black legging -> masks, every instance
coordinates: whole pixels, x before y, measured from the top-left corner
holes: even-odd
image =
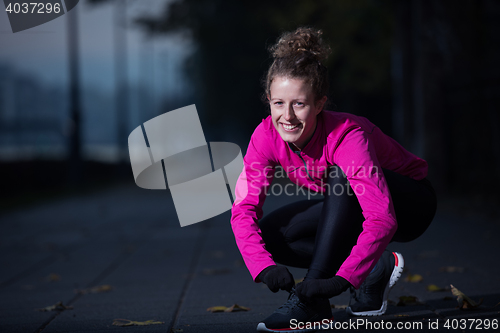
[[[347,181],[345,175],[338,177],[328,177],[329,189],[334,189],[337,184],[345,188],[341,195],[340,192],[325,191],[324,199],[316,200],[306,200],[292,203],[276,210],[265,216],[259,223],[267,250],[272,254],[275,261],[282,264],[295,267],[308,268],[306,279],[315,278],[329,278],[333,276],[349,254],[362,230],[362,224],[365,220],[359,202],[352,189],[345,190]],[[437,202],[436,196],[431,184],[427,179],[418,181],[383,168],[384,174],[391,194],[398,224],[398,228],[391,241],[406,242],[411,241],[423,234],[430,224],[436,212]],[[344,175],[339,167],[337,175]],[[330,176],[336,172],[329,172]]]

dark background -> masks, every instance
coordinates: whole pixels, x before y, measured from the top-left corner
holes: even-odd
[[[326,62],[331,79],[330,109],[365,116],[411,151],[429,162],[429,178],[436,187],[441,202],[449,207],[497,215],[494,206],[500,199],[500,111],[500,2],[493,0],[407,0],[308,1],[304,0],[253,1],[186,0],[166,2],[162,14],[137,16],[128,23],[130,29],[137,29],[152,37],[179,33],[194,42],[195,50],[183,63],[182,71],[190,84],[178,98],[164,98],[158,114],[191,104],[196,104],[207,141],[225,141],[238,143],[245,152],[252,131],[268,113],[261,99],[262,90],[260,82],[271,61],[266,48],[274,43],[281,33],[306,25],[321,29],[334,52]],[[116,145],[124,152],[120,162],[104,163],[82,159],[79,123],[84,116],[80,107],[79,74],[71,65],[72,61],[79,61],[77,47],[70,62],[71,83],[67,91],[69,101],[67,113],[73,120],[73,131],[66,137],[67,151],[65,160],[36,159],[19,161],[0,161],[2,209],[95,189],[121,182],[134,182],[125,145],[130,130],[141,123],[118,125]],[[133,89],[130,81],[125,92],[121,82],[127,79],[118,74],[116,94],[117,122],[122,124],[127,103],[123,97]],[[114,1],[82,0],[85,5],[102,6]],[[116,57],[117,74],[126,64],[126,58]],[[12,124],[0,123],[0,131],[18,130]],[[122,37],[116,35],[118,49]],[[143,109],[146,115],[147,105],[145,101]]]

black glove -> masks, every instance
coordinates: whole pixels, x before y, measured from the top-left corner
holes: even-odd
[[[271,291],[275,293],[279,291],[280,289],[290,291],[293,287],[296,284],[292,275],[285,266],[272,265],[264,269],[258,276],[261,281],[266,284]]]
[[[327,279],[310,279],[298,284],[295,289],[297,295],[302,302],[306,302],[310,301],[314,298],[330,298],[338,295],[348,289],[351,285],[348,281],[343,278],[339,276],[334,276],[333,278]]]

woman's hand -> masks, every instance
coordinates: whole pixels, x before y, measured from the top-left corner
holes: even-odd
[[[334,276],[333,278],[327,279],[310,279],[298,284],[295,289],[297,295],[302,302],[306,302],[310,301],[315,298],[330,298],[338,295],[348,289],[351,285],[348,281],[343,278],[339,276]]]
[[[282,290],[290,291],[293,287],[296,284],[292,275],[285,266],[280,266],[274,265],[266,268],[259,274],[259,278],[262,282],[266,284],[271,291],[275,293],[281,289]]]

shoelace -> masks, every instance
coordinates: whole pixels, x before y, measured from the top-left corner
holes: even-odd
[[[381,287],[378,285],[369,285],[365,287],[363,291],[366,294],[379,294],[381,291]]]
[[[289,294],[287,302],[286,302],[277,309],[277,311],[281,310],[280,312],[284,311],[288,312],[291,310],[300,303],[300,302],[299,298],[295,295],[295,291],[296,290],[292,289]]]

